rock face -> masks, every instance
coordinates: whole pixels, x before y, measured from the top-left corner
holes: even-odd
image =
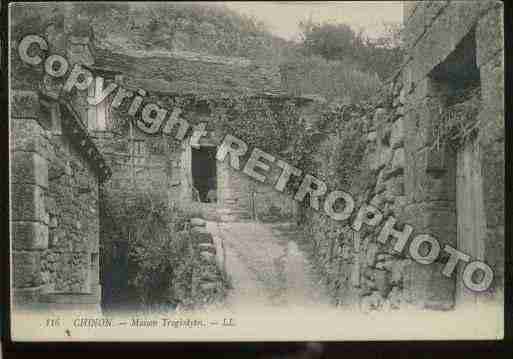
[[[503,294],[503,255],[504,241],[503,228],[504,195],[499,195],[504,189],[504,160],[503,141],[504,129],[503,86],[504,76],[502,23],[503,11],[501,3],[496,1],[469,2],[407,2],[404,6],[406,60],[398,73],[384,85],[384,94],[373,109],[369,109],[357,120],[365,122],[372,118],[362,139],[367,148],[361,167],[370,189],[357,176],[350,192],[357,203],[369,202],[382,211],[384,218],[377,228],[357,234],[347,226],[332,221],[317,212],[307,211],[305,224],[316,243],[318,260],[329,282],[352,278],[343,293],[333,292],[340,302],[350,306],[358,304],[363,311],[384,309],[417,308],[443,310],[462,307],[472,294],[465,290],[460,273],[448,278],[441,274],[446,257],[429,265],[418,264],[409,259],[408,250],[396,254],[389,245],[382,245],[375,240],[387,218],[392,216],[398,220],[397,229],[408,223],[413,227],[413,234],[428,233],[437,238],[442,246],[449,244],[493,266],[498,279],[483,298],[501,302]],[[444,86],[463,87],[464,81],[451,80],[444,71],[469,77],[465,83],[480,87],[482,100],[479,117],[483,122],[479,143],[458,148],[455,154],[443,148],[433,150],[435,125],[439,118],[440,103],[434,99],[453,94],[440,92]],[[329,173],[331,155],[326,155],[337,140],[329,137],[319,147],[320,173]],[[337,248],[351,248],[349,256],[336,256]],[[349,274],[341,273],[338,268],[348,268]]]

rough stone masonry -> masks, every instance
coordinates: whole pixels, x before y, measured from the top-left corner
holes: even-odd
[[[368,201],[382,211],[385,218],[392,216],[398,219],[394,229],[401,231],[407,223],[418,233],[432,234],[442,245],[449,244],[475,258],[486,261],[495,270],[495,279],[490,290],[477,296],[462,285],[461,268],[449,279],[440,273],[447,257],[428,265],[417,264],[406,255],[392,251],[390,244],[384,245],[376,241],[382,226],[356,233],[348,226],[342,226],[319,213],[310,212],[305,215],[316,250],[316,258],[329,285],[335,302],[343,306],[358,306],[364,310],[412,308],[446,310],[481,302],[503,303],[504,246],[504,93],[503,12],[502,3],[495,1],[464,2],[460,1],[404,2],[404,44],[407,53],[400,71],[386,84],[381,97],[370,109],[362,106],[351,109],[351,115],[365,122],[367,147],[360,177],[353,178],[353,185],[349,191],[360,203]],[[467,83],[481,89],[481,106],[478,117],[480,124],[478,139],[455,151],[446,147],[434,150],[436,124],[440,116],[439,108]],[[328,173],[334,165],[326,155],[340,139],[331,135],[319,149],[320,173]]]

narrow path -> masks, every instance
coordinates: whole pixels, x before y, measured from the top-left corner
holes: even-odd
[[[249,222],[230,222],[226,223],[208,222],[209,231],[223,238],[226,256],[226,270],[233,286],[228,295],[227,306],[235,311],[259,308],[279,308],[288,309],[292,307],[328,306],[328,300],[324,293],[324,289],[318,282],[306,255],[298,246],[299,233],[290,224],[269,224]]]

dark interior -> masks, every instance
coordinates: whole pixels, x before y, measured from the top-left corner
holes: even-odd
[[[475,29],[472,29],[461,41],[456,48],[444,61],[434,68],[430,75],[432,79],[440,83],[444,83],[449,88],[448,99],[449,102],[458,102],[458,99],[463,96],[465,92],[475,88],[479,88],[480,84],[480,72],[476,62],[476,50]]]
[[[215,194],[217,189],[216,172],[216,148],[212,146],[213,147],[202,147],[198,149],[192,149],[192,174],[194,187],[198,190],[201,203],[202,202],[216,202]],[[209,197],[209,190],[211,194]]]

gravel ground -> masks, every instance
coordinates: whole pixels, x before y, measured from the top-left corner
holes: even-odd
[[[307,254],[298,246],[301,238],[299,233],[293,225],[284,223],[280,224],[270,224],[250,222],[237,222],[223,223],[209,222],[208,229],[223,238],[226,254],[226,271],[233,287],[228,294],[227,307],[235,311],[259,308],[276,308],[307,307],[323,305],[327,305],[328,300],[324,293],[324,288],[319,284],[314,271],[307,258]]]

